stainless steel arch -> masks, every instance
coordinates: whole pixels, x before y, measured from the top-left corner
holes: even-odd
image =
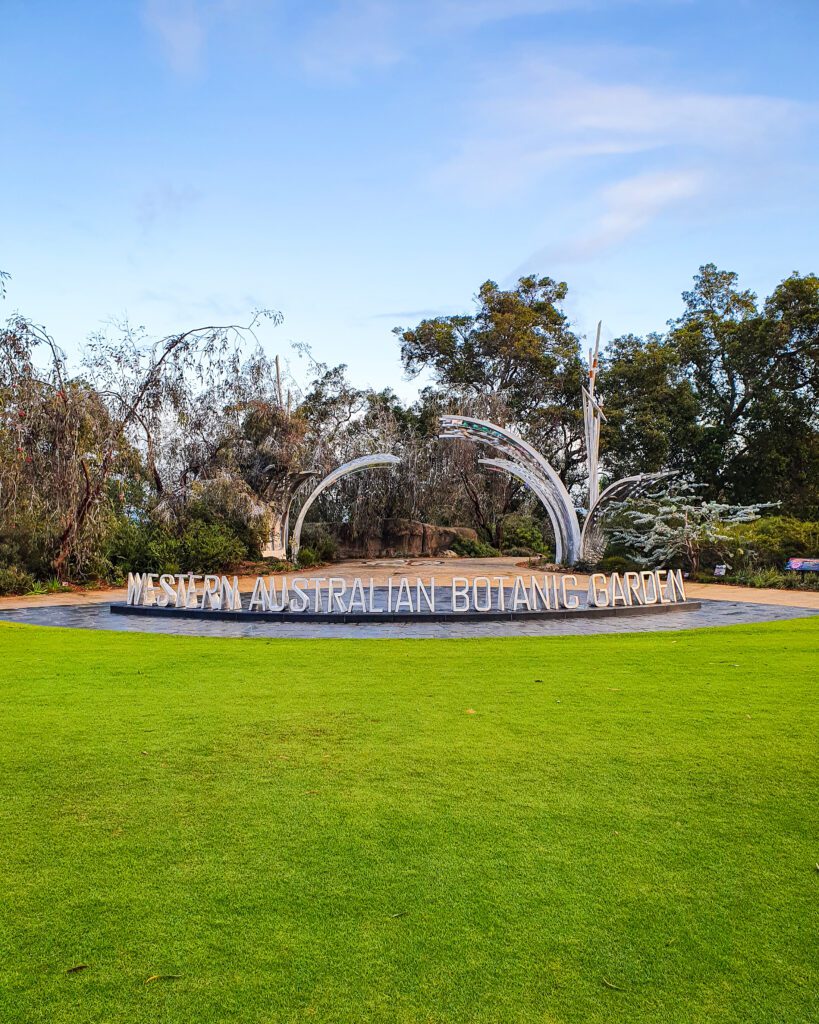
[[[585,521],[581,535],[581,558],[584,562],[595,563],[603,556],[606,544],[606,532],[602,525],[602,517],[605,511],[605,507],[615,501],[621,501],[637,496],[649,485],[661,479],[675,475],[675,472],[664,472],[641,474],[621,479],[609,485],[601,494],[592,507]]]
[[[568,564],[574,564],[580,556],[581,544],[579,521],[570,496],[564,484],[550,463],[527,442],[498,425],[471,417],[469,416],[441,416],[440,438],[465,438],[492,446],[509,457],[514,464],[527,470],[533,479],[538,480],[544,492],[553,496],[555,513],[559,521],[565,544],[565,556]]]
[[[300,546],[300,538],[305,517],[311,505],[322,492],[342,478],[348,475],[375,468],[385,468],[399,463],[400,459],[394,455],[383,453],[377,453],[360,457],[338,467],[321,480],[305,501],[301,509],[294,528],[291,546],[291,557],[296,559]]]
[[[562,564],[564,543],[564,534],[558,510],[555,506],[555,500],[552,495],[545,491],[540,480],[532,475],[527,468],[510,460],[488,459],[479,459],[480,464],[487,466],[490,470],[498,472],[506,472],[520,480],[533,491],[544,507],[551,523],[555,539],[555,560],[558,564]]]
[[[297,496],[298,492],[307,481],[319,475],[317,470],[302,471],[296,476],[291,487],[286,506],[282,529],[283,546],[286,554],[289,548],[289,533],[290,515],[293,503]]]

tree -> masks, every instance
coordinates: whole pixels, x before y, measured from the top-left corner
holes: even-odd
[[[246,326],[205,326],[169,336],[152,345],[126,325],[115,339],[99,334],[87,348],[84,376],[69,376],[63,352],[43,329],[20,317],[13,317],[0,334],[0,368],[6,446],[13,433],[14,416],[18,417],[17,434],[24,423],[27,448],[18,444],[27,466],[42,462],[40,475],[29,487],[28,508],[33,508],[34,495],[45,510],[45,522],[56,524],[51,567],[60,579],[86,558],[83,552],[91,525],[105,512],[108,489],[124,459],[138,443],[144,443],[153,476],[158,480],[155,458],[156,443],[169,409],[184,410],[190,391],[192,377],[209,386],[236,373],[243,339],[252,332],[259,316],[279,316],[261,312]],[[7,508],[12,514],[27,492],[18,486],[7,488]],[[45,365],[37,366],[38,353],[46,352]],[[6,476],[15,475],[4,459]]]
[[[677,352],[661,336],[654,334],[644,339],[631,335],[615,339],[609,346],[602,361],[599,383],[606,419],[601,434],[605,471],[610,478],[615,479],[643,472],[656,472],[664,470],[695,471],[690,454],[699,430],[696,394],[684,371]]]
[[[705,501],[697,497],[697,487],[684,482],[674,489],[644,497],[635,502],[621,503],[609,510],[615,524],[610,531],[610,542],[628,550],[639,564],[654,566],[681,566],[696,574],[700,570],[702,556],[705,550],[722,559],[729,547],[735,544],[735,537],[725,528],[735,524],[754,522],[769,504],[735,505],[712,501]]]
[[[121,432],[117,432],[104,399],[82,379],[70,378],[63,353],[45,330],[16,315],[0,331],[0,522],[5,546],[11,546],[14,561],[22,561],[45,576],[51,568],[64,576],[69,560],[80,571],[97,557],[107,525],[108,510],[88,495],[101,495],[106,482],[116,473],[134,473],[138,459]],[[105,478],[99,477],[104,466]]]
[[[819,513],[819,277],[794,274],[781,283],[760,309],[754,293],[737,287],[737,275],[707,264],[696,275],[693,288],[683,294],[686,309],[663,336],[653,335],[645,340],[628,336],[616,340],[609,348],[601,381],[609,422],[603,434],[604,463],[616,473],[669,469],[681,470],[705,482],[707,498],[732,502],[782,501],[785,511],[810,517]]]
[[[396,328],[394,332],[400,339],[402,363],[407,374],[414,377],[424,370],[431,372],[437,391],[454,405],[470,399],[493,397],[505,404],[509,422],[514,424],[551,460],[566,483],[573,483],[584,458],[580,443],[582,432],[580,390],[583,374],[578,342],[560,305],[566,296],[567,286],[548,277],[522,276],[514,289],[504,290],[489,280],[478,289],[476,313],[426,319],[412,329]]]
[[[780,284],[760,312],[753,292],[737,289],[737,276],[709,264],[701,268],[692,290],[683,294],[686,310],[669,332],[668,341],[677,354],[697,399],[699,427],[693,451],[700,478],[708,482],[710,494],[744,500],[784,496],[788,507],[794,498],[801,504],[813,504],[819,495],[816,485],[811,493],[794,494],[793,484],[806,458],[816,466],[819,388],[819,278],[795,275]]]

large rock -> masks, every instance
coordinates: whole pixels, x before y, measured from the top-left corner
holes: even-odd
[[[441,555],[451,548],[456,539],[477,541],[476,530],[464,527],[442,527],[406,519],[386,519],[374,524],[373,532],[364,537],[352,537],[348,524],[324,524],[324,528],[337,539],[339,546],[339,556],[343,558],[366,558],[403,556],[418,557]]]

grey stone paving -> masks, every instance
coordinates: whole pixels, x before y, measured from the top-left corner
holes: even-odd
[[[110,614],[108,605],[54,606],[12,610],[0,612],[0,620],[38,625],[171,634],[189,636],[287,638],[315,639],[320,638],[450,638],[581,635],[662,631],[775,621],[819,615],[819,611],[779,606],[720,601],[701,601],[701,609],[651,615],[615,618],[520,622],[373,624],[366,625],[306,623],[302,624],[253,622],[235,623],[221,621],[203,622],[199,620],[117,616]]]

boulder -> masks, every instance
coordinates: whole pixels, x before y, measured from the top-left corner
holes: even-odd
[[[477,542],[477,531],[466,527],[443,527],[407,519],[392,518],[373,523],[373,531],[363,537],[353,537],[347,524],[323,524],[325,529],[337,540],[339,546],[338,555],[342,558],[368,558],[406,556],[412,557],[439,556],[446,552],[449,558],[454,541],[459,538]]]

